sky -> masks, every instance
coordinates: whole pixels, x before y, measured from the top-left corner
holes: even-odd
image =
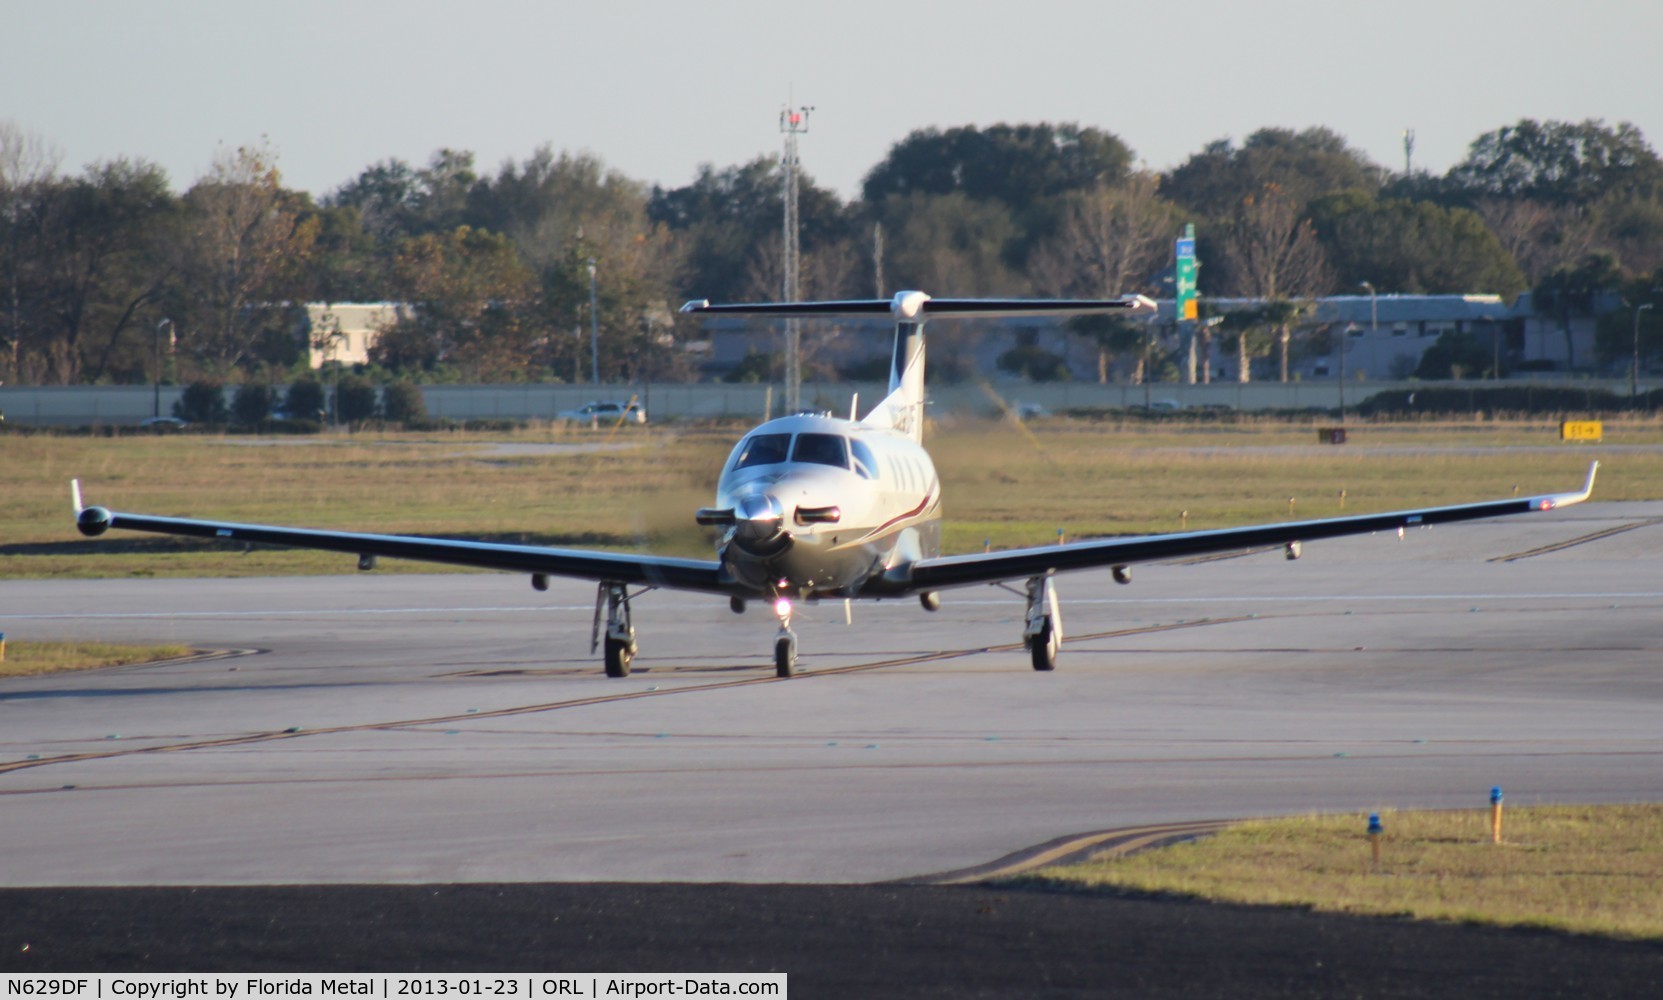
[[[799,147],[806,172],[847,199],[893,144],[920,127],[1071,121],[1115,133],[1153,170],[1175,167],[1214,139],[1240,140],[1258,128],[1327,126],[1381,165],[1403,169],[1403,130],[1414,129],[1413,167],[1441,174],[1482,134],[1523,119],[1632,121],[1658,149],[1663,136],[1663,5],[1649,0],[1395,0],[1391,3],[1299,0],[1192,0],[1165,4],[1080,0],[922,2],[918,0],[539,1],[519,0],[292,0],[266,4],[156,0],[140,3],[5,0],[6,56],[0,60],[0,116],[52,143],[66,173],[118,156],[153,161],[183,191],[223,151],[263,142],[276,152],[286,185],[322,196],[390,157],[420,165],[441,147],[471,151],[485,173],[547,145],[557,151],[586,152],[634,179],[673,188],[691,182],[702,163],[722,168],[780,151],[779,112],[788,105],[814,108]]]

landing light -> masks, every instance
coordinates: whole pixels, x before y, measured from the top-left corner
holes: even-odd
[[[792,607],[791,601],[787,598],[781,597],[774,602],[774,610],[777,615],[783,618],[790,614]]]

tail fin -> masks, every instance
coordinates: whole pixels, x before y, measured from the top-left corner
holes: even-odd
[[[960,299],[935,299],[920,291],[902,291],[889,300],[871,300],[713,305],[706,301],[690,301],[681,308],[682,313],[767,318],[871,318],[887,314],[895,318],[896,326],[888,395],[874,407],[863,422],[874,427],[892,427],[920,440],[922,434],[925,374],[924,324],[929,318],[1011,318],[1116,313],[1150,314],[1155,310],[1155,302],[1139,294],[1110,300]]]

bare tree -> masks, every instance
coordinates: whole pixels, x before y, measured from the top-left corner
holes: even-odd
[[[1029,274],[1037,290],[1057,296],[1110,297],[1147,290],[1148,277],[1161,268],[1175,224],[1174,210],[1158,196],[1159,178],[1153,173],[1139,171],[1117,186],[1102,185],[1069,198],[1057,235],[1039,246],[1030,257]],[[1098,381],[1107,382],[1110,356],[1125,343],[1137,343],[1112,326],[1086,330],[1098,346]]]
[[[1319,293],[1329,282],[1326,258],[1310,219],[1303,217],[1297,205],[1278,185],[1272,183],[1242,200],[1226,224],[1223,255],[1238,294],[1262,299],[1268,303]],[[1280,352],[1281,381],[1287,381],[1292,326],[1290,314],[1274,324]],[[1244,335],[1238,379],[1243,382],[1251,381]]]
[[[189,291],[192,309],[191,326],[181,325],[181,332],[191,340],[189,347],[199,358],[221,372],[246,360],[271,318],[262,307],[282,301],[299,291],[294,285],[316,239],[317,220],[303,218],[294,195],[282,188],[274,154],[267,148],[245,147],[219,155],[210,169],[185,195],[185,235],[179,250],[179,271]]]
[[[24,129],[11,120],[2,120],[0,124],[0,211],[5,219],[7,242],[6,264],[7,302],[6,352],[9,358],[8,379],[15,381],[19,373],[20,350],[24,334],[22,303],[23,236],[26,218],[34,208],[43,190],[55,175],[61,154],[55,147],[37,133]]]
[[[1057,235],[1037,248],[1030,263],[1030,273],[1036,286],[1051,294],[1111,297],[1145,288],[1147,276],[1160,267],[1173,227],[1173,209],[1158,197],[1158,176],[1140,171],[1118,186],[1101,185],[1069,199]]]

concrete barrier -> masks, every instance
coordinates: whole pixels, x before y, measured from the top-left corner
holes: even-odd
[[[1172,384],[1031,383],[1004,380],[985,387],[973,384],[930,386],[929,413],[936,418],[954,414],[996,414],[1003,408],[1056,412],[1077,408],[1148,408],[1157,412],[1220,409],[1251,411],[1286,409],[1339,409],[1341,392],[1335,382]],[[435,419],[552,419],[560,411],[577,409],[589,401],[639,399],[653,420],[733,418],[759,421],[766,411],[780,416],[783,401],[779,388],[761,384],[702,383],[630,385],[423,385],[427,413]],[[154,414],[169,415],[183,388],[165,385],[158,396],[152,386],[4,387],[0,387],[0,409],[8,423],[46,426],[135,425]],[[856,394],[865,409],[884,396],[884,386],[876,383],[804,383],[804,406],[846,416]],[[1379,391],[1439,388],[1478,389],[1525,384],[1507,381],[1393,382],[1358,381],[1345,384],[1345,404],[1349,409]],[[1629,393],[1627,380],[1540,380],[1530,385]]]

